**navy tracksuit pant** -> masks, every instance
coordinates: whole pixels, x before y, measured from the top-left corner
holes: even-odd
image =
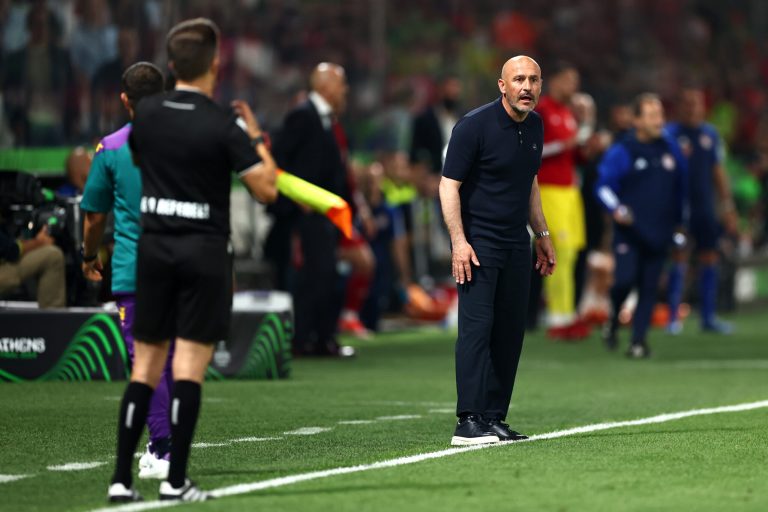
[[[638,302],[632,319],[632,344],[638,344],[645,343],[647,334],[651,321],[660,279],[666,259],[667,254],[666,250],[653,249],[646,245],[620,233],[616,232],[614,236],[613,249],[615,260],[614,283],[610,293],[613,311],[611,320],[613,329],[618,325],[618,315],[622,305],[633,288],[638,288]]]

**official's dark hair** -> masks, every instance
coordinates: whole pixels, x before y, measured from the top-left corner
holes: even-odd
[[[199,78],[207,72],[216,55],[219,38],[219,30],[215,23],[205,18],[196,18],[179,23],[171,29],[167,37],[166,42],[169,63],[172,64],[174,73],[178,79],[189,81]]]
[[[646,103],[655,102],[661,102],[660,98],[657,94],[653,93],[645,92],[647,93],[642,93],[635,97],[632,106],[633,114],[635,118],[640,117],[643,111],[643,107]]]
[[[162,73],[158,67],[151,63],[147,62],[138,62],[128,67],[124,72],[121,80],[122,90],[127,96],[132,107],[135,107],[139,100],[145,97],[160,93],[164,90],[164,81]]]

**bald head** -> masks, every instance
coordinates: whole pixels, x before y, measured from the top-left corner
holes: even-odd
[[[541,76],[541,69],[538,63],[531,57],[523,55],[519,55],[514,57],[513,57],[506,61],[502,68],[501,75],[502,79],[508,77],[510,73],[514,72],[522,66],[534,66],[539,77]]]
[[[509,59],[502,68],[501,75],[498,81],[499,89],[504,98],[503,102],[505,110],[514,120],[519,122],[525,119],[528,113],[534,109],[538,102],[542,87],[541,70],[537,62],[528,56],[521,55]]]
[[[340,115],[346,109],[346,98],[348,90],[344,68],[336,64],[323,62],[317,65],[313,70],[310,76],[310,88],[315,92],[322,96],[333,108],[335,114]]]

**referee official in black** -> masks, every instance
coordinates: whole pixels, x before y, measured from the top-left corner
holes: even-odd
[[[129,143],[142,176],[141,220],[143,232],[138,244],[135,325],[135,357],[130,381],[122,401],[119,415],[116,469],[108,493],[110,501],[137,501],[141,498],[132,487],[131,465],[145,422],[150,398],[159,381],[172,336],[176,339],[170,412],[172,439],[168,480],[160,484],[160,500],[203,501],[211,496],[197,488],[186,476],[190,447],[200,408],[202,382],[216,342],[228,338],[232,295],[232,268],[229,247],[229,223],[231,174],[234,170],[251,193],[259,201],[270,202],[276,198],[276,167],[248,104],[236,100],[231,111],[212,102],[219,62],[219,29],[208,19],[193,19],[178,24],[167,34],[168,63],[177,80],[174,92],[145,98],[137,106]]]
[[[504,64],[498,84],[502,97],[465,115],[454,128],[447,151],[439,191],[444,218],[451,236],[452,248],[452,274],[457,283],[459,295],[458,337],[456,351],[457,415],[459,419],[451,445],[469,445],[518,440],[528,438],[512,429],[505,423],[523,342],[531,267],[529,223],[535,234],[536,268],[542,275],[551,275],[555,267],[555,255],[543,213],[536,175],[540,167],[543,143],[543,123],[533,110],[543,89],[540,66],[530,57],[516,56]]]

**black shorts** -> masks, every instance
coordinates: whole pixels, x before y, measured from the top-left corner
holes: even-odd
[[[133,331],[135,339],[147,342],[158,342],[175,337],[206,343],[214,343],[228,338],[231,313],[233,276],[232,271],[232,258],[227,237],[221,236],[197,234],[173,235],[148,233],[141,236],[138,246],[135,321]]]

